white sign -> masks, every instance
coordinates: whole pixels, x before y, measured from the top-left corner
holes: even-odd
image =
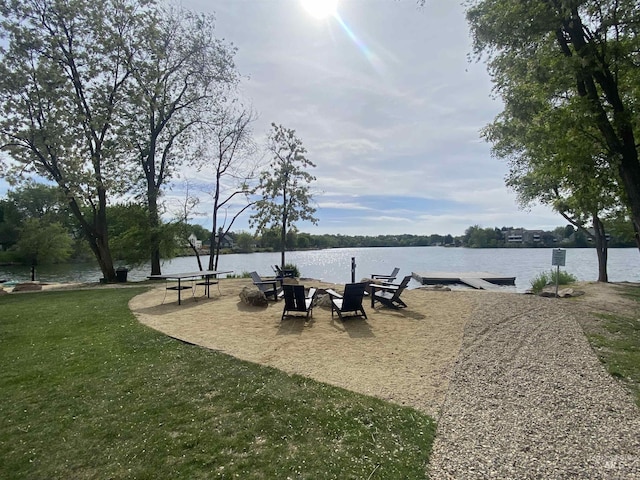
[[[566,258],[566,250],[564,249],[555,249],[553,250],[552,259],[552,265],[555,266],[565,266]]]

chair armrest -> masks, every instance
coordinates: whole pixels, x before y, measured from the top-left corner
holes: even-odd
[[[331,289],[327,289],[326,292],[326,293],[335,298],[342,298],[342,295],[338,294],[338,293]]]
[[[278,281],[276,280],[269,280],[267,281],[253,282],[254,285],[273,285],[275,286]]]
[[[308,299],[313,298],[315,295],[317,291],[317,289],[315,288],[310,288],[308,293],[306,297]]]
[[[372,284],[374,283],[370,284],[372,291],[379,290],[393,291],[398,290],[399,286],[398,285],[386,284]]]

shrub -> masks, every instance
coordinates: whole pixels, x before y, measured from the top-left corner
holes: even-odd
[[[550,283],[550,275],[546,272],[542,272],[531,280],[531,288],[533,293],[537,294],[542,292],[543,288]]]
[[[577,278],[573,275],[565,271],[559,270],[561,271],[557,271],[551,270],[551,283],[556,284],[556,280],[559,285],[565,285],[576,282]]]
[[[284,265],[284,270],[291,270],[293,271],[293,275],[295,278],[299,278],[300,277],[300,273],[296,264],[288,263]]]
[[[577,278],[573,275],[565,271],[559,271],[553,269],[549,272],[542,272],[531,280],[531,288],[534,294],[540,293],[547,285],[551,284],[555,285],[557,280],[557,285],[565,285],[576,282]]]

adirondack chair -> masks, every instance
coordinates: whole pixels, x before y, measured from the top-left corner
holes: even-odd
[[[345,285],[344,294],[341,295],[332,290],[327,290],[327,293],[331,296],[332,318],[335,311],[339,317],[343,321],[343,314],[347,313],[351,313],[350,317],[362,316],[367,320],[367,316],[362,304],[363,299],[367,285],[367,282],[361,283],[351,283]]]
[[[272,269],[273,269],[275,273],[277,278],[294,278],[294,270],[290,269],[286,269],[282,270],[279,265],[273,265]]]
[[[304,285],[296,285],[284,284],[283,287],[285,305],[284,306],[281,320],[284,320],[285,316],[293,316],[292,313],[305,313],[307,319],[311,316],[312,318],[313,302],[317,290],[311,287],[306,295]]]
[[[400,270],[398,267],[395,267],[391,274],[389,275],[375,274],[371,274],[371,279],[378,280],[380,280],[391,283],[395,280]]]
[[[373,309],[376,301],[377,301],[388,307],[396,309],[407,307],[407,306],[400,298],[400,296],[407,286],[412,277],[410,275],[404,277],[401,283],[397,284],[383,284],[381,285],[373,283],[370,284],[371,290],[371,306]]]
[[[277,279],[271,280],[263,280],[257,272],[253,270],[250,274],[254,285],[260,289],[268,300],[271,296],[275,302],[276,300],[277,302],[280,291],[278,284],[281,284],[281,281]]]

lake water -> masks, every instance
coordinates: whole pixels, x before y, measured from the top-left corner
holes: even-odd
[[[399,278],[412,272],[488,272],[500,275],[516,277],[516,290],[521,292],[529,288],[531,279],[552,268],[552,249],[480,249],[429,247],[390,247],[386,248],[356,248],[287,252],[287,262],[296,264],[302,276],[334,283],[348,283],[351,279],[351,259],[355,257],[357,281],[373,273],[389,274],[395,266],[400,268]],[[272,265],[280,263],[280,253],[226,254],[220,257],[219,270],[232,270],[237,274],[255,270],[264,276],[273,275]],[[93,264],[39,266],[35,277],[42,282],[96,282],[102,276],[100,270]],[[610,281],[623,281],[640,282],[640,252],[634,248],[609,250],[608,272]],[[597,277],[597,257],[594,249],[567,249],[565,270],[583,281],[595,281]],[[180,257],[163,262],[162,273],[172,273],[198,270],[196,257]],[[24,281],[30,279],[30,267],[0,267],[0,280]],[[150,269],[149,265],[131,269],[128,274],[128,279],[133,281],[146,279]],[[205,268],[208,263],[208,255],[201,258]],[[413,280],[409,288],[419,286]]]

